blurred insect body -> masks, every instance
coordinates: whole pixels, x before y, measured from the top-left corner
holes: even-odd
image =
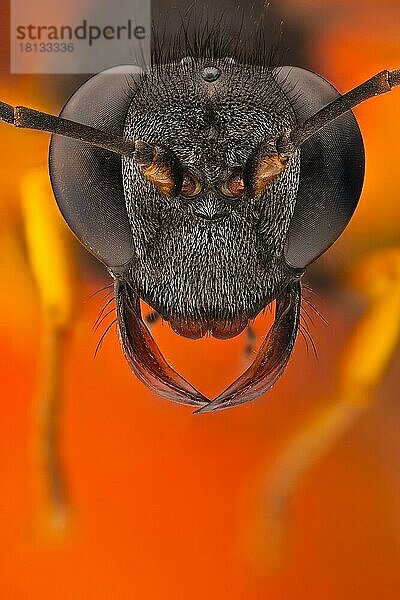
[[[163,397],[197,407],[200,412],[232,407],[260,396],[276,382],[288,363],[298,333],[301,297],[301,279],[307,266],[329,248],[348,224],[360,196],[364,174],[364,151],[361,135],[351,109],[359,103],[400,84],[400,71],[383,71],[343,96],[317,74],[294,67],[251,66],[231,58],[200,56],[152,67],[145,72],[133,66],[117,67],[97,74],[76,91],[58,117],[25,108],[0,103],[0,119],[15,126],[52,132],[50,172],[55,197],[65,219],[85,247],[104,263],[114,279],[119,332],[124,352],[132,371],[149,387]],[[235,337],[269,304],[276,300],[275,321],[251,366],[212,402],[169,366],[142,319],[139,299],[145,300],[180,335],[197,339],[207,333],[222,339]]]
[[[59,443],[59,434],[64,397],[62,391],[64,375],[63,363],[71,326],[74,320],[77,283],[78,277],[75,271],[74,262],[65,225],[52,201],[48,179],[42,167],[26,170],[21,182],[21,196],[23,217],[25,225],[28,255],[39,295],[43,322],[43,336],[41,344],[41,365],[36,394],[36,423],[34,445],[34,455],[39,464],[37,471],[40,480],[37,486],[39,501],[40,527],[62,533],[68,524],[68,501]]]
[[[329,397],[324,399],[311,417],[307,418],[284,449],[267,477],[265,504],[266,510],[266,528],[269,557],[275,561],[283,558],[287,548],[289,527],[288,523],[291,504],[297,490],[303,482],[307,473],[316,466],[374,401],[376,390],[385,374],[399,343],[400,333],[400,251],[396,249],[385,249],[366,257],[354,270],[352,282],[368,299],[368,306],[363,316],[350,333],[341,352],[335,379],[335,386]],[[375,334],[374,343],[370,343],[372,330]]]

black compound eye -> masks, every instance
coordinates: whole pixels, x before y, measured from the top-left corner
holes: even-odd
[[[328,249],[341,234],[349,222],[356,208],[362,188],[364,176],[364,147],[360,131],[354,116],[350,111],[332,122],[308,139],[301,147],[300,177],[296,205],[286,240],[285,255],[286,262],[294,268],[303,269]],[[312,72],[297,67],[284,67],[275,70],[275,77],[290,100],[299,124],[309,118],[340,95],[334,87],[325,80]]]
[[[74,139],[53,135],[51,140],[49,160],[51,182],[57,203],[67,223],[85,247],[110,268],[116,272],[132,259],[134,253],[132,236],[125,201],[122,179],[121,158],[109,152]],[[122,135],[126,116],[135,87],[141,79],[142,71],[138,67],[127,65],[106,70],[88,80],[70,98],[61,112],[61,116],[99,129],[113,134]]]
[[[241,170],[237,170],[232,174],[223,182],[220,188],[221,193],[225,196],[232,198],[238,198],[242,196],[245,190],[245,186]]]
[[[198,195],[202,190],[202,185],[195,176],[189,173],[186,173],[183,178],[182,186],[180,192],[181,195],[186,198],[192,198]]]

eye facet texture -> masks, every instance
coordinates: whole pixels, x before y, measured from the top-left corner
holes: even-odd
[[[362,188],[365,168],[364,148],[360,130],[353,114],[348,112],[325,127],[308,139],[301,147],[301,171],[296,206],[289,228],[285,250],[285,259],[290,266],[301,269],[305,267],[326,251],[341,234],[349,222],[356,208]],[[299,123],[309,118],[340,95],[331,84],[312,72],[296,67],[283,67],[275,71],[275,75],[291,102]]]
[[[133,254],[132,237],[125,202],[122,182],[121,159],[118,155],[92,146],[78,140],[52,135],[49,159],[50,175],[54,193],[60,210],[69,226],[86,248],[109,267],[116,271],[132,259]],[[108,132],[122,136],[124,123],[135,85],[140,81],[142,70],[132,65],[110,68],[96,75],[83,84],[70,98],[61,112],[61,116]]]

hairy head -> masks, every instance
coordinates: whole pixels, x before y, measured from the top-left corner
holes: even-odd
[[[270,176],[266,175],[268,152],[261,153],[264,142],[294,125],[296,120],[289,101],[272,70],[238,63],[231,59],[188,58],[161,69],[154,67],[145,74],[134,92],[125,123],[124,136],[127,140],[138,138],[167,148],[177,158],[182,174],[182,185],[173,195],[162,192],[130,158],[123,158],[123,177],[126,203],[132,229],[136,256],[130,272],[132,287],[169,322],[177,332],[197,338],[208,331],[218,337],[230,337],[240,332],[252,318],[281,292],[287,281],[289,273],[283,257],[284,243],[296,200],[300,162],[297,153],[280,169],[273,166]]]

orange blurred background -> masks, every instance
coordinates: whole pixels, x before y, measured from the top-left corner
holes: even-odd
[[[43,463],[36,449],[37,395],[43,337],[40,299],[28,255],[21,199],[21,182],[31,166],[46,170],[48,135],[1,126],[1,189],[0,258],[2,281],[0,300],[0,487],[0,597],[10,599],[200,599],[393,600],[400,597],[400,532],[399,351],[382,380],[373,405],[305,477],[291,502],[286,547],[280,561],[271,560],[265,510],[265,491],[270,470],[307,415],[315,410],[334,384],[335,368],[341,347],[365,307],[362,296],[351,291],[351,280],[344,279],[360,258],[382,248],[400,245],[400,206],[397,159],[400,154],[400,94],[399,90],[366,103],[355,110],[366,145],[367,169],[365,185],[358,210],[345,234],[311,271],[308,281],[318,294],[314,302],[329,324],[316,317],[311,331],[319,353],[316,361],[299,337],[294,357],[283,377],[265,397],[236,409],[195,417],[189,409],[154,396],[130,372],[122,356],[114,328],[106,338],[96,359],[92,357],[100,335],[91,329],[105,301],[105,294],[91,295],[108,282],[107,275],[64,230],[74,254],[76,297],[74,323],[66,339],[63,371],[60,449],[70,515],[66,527],[56,532],[46,523]],[[397,0],[280,0],[279,9],[291,27],[298,25],[302,60],[344,92],[381,70],[400,68],[400,6]],[[176,336],[164,325],[156,325],[153,332],[168,360],[201,390],[212,395],[223,388],[242,371],[243,335],[228,342],[213,340],[190,341]],[[8,75],[8,8],[4,3],[1,36],[0,100],[57,113],[78,80],[67,76]],[[260,318],[255,328],[260,342],[268,324]]]

